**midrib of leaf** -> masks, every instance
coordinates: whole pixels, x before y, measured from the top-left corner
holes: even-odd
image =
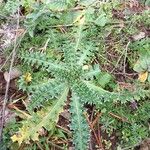
[[[93,84],[89,81],[82,80],[87,86],[88,88],[94,90],[98,92],[102,92],[109,93],[110,95],[110,93],[115,95],[116,94],[117,96],[117,93],[107,91],[102,88],[97,86]]]
[[[79,61],[77,63],[82,66],[84,62],[84,61],[87,57],[88,52],[89,54],[89,49],[84,50],[84,52],[85,53],[81,54]]]
[[[30,88],[33,89],[37,89],[37,88],[45,85],[50,84],[56,81],[55,79],[50,79],[46,81],[45,82],[34,85],[31,85]]]
[[[43,60],[39,57],[37,55],[35,59],[35,56],[33,56],[30,54],[29,54],[25,56],[22,56],[22,60],[23,59],[27,62],[31,63],[32,64],[36,64],[36,63],[41,66],[50,68],[50,69],[54,70],[61,69],[59,70],[69,71],[64,67],[66,66],[62,66],[65,64],[58,64],[55,62],[51,62],[47,60]]]
[[[52,68],[57,69],[66,70],[67,72],[67,69],[66,68],[61,65],[63,64],[59,65],[53,62],[48,62],[41,60],[38,59],[39,62],[46,65],[50,66]],[[37,60],[36,58],[35,60]],[[43,66],[44,66],[44,65],[43,64]]]
[[[47,113],[47,114],[38,125],[34,127],[35,128],[31,130],[31,134],[29,135],[35,135],[33,134],[40,130],[44,125],[45,127],[45,123],[49,121],[47,120],[50,120],[51,116],[52,118],[56,110],[57,110],[58,115],[57,113],[58,116],[61,111],[62,111],[61,106],[63,109],[63,105],[65,102],[69,89],[70,88],[66,87],[62,94],[60,98],[57,102],[54,107],[53,106],[49,113]],[[52,120],[54,122],[58,120]]]
[[[78,34],[77,35],[77,39],[75,47],[75,54],[78,49],[81,38],[82,26],[84,25],[80,25],[79,28]]]
[[[86,18],[84,18],[85,16],[85,12],[80,12],[82,13],[78,16],[76,21],[74,22],[79,22],[79,29],[78,29],[76,42],[75,49],[75,55],[77,50],[78,50],[81,39],[82,35],[81,32],[82,34],[83,24],[84,26],[84,21],[82,21]],[[78,19],[78,17],[79,17],[79,18]]]

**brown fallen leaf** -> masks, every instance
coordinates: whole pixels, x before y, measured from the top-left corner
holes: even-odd
[[[137,7],[139,6],[139,2],[136,0],[129,0],[129,4],[130,8]]]
[[[9,72],[5,72],[4,74],[4,78],[6,81],[7,83],[9,80],[9,76],[11,81],[12,80],[19,77],[20,75],[21,77],[21,73],[22,74],[20,70],[16,68],[13,68],[10,73],[10,77],[9,74]]]
[[[135,41],[145,38],[146,35],[145,32],[140,32],[140,33],[132,36],[133,40]]]

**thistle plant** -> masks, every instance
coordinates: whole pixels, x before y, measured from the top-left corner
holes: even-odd
[[[76,150],[88,150],[88,143],[90,136],[90,129],[84,115],[86,111],[85,104],[95,105],[97,107],[106,102],[107,101],[114,103],[120,102],[122,103],[133,100],[134,98],[145,97],[147,93],[143,89],[141,93],[138,89],[131,91],[125,91],[111,92],[104,89],[95,83],[95,79],[97,75],[101,72],[100,65],[94,61],[96,59],[96,55],[99,50],[99,45],[93,40],[91,35],[91,39],[89,39],[89,34],[93,29],[90,23],[86,19],[89,14],[89,6],[79,11],[77,16],[73,23],[69,25],[66,32],[67,36],[61,35],[65,37],[64,39],[63,37],[59,40],[56,39],[54,46],[59,45],[55,51],[59,51],[61,58],[50,56],[47,52],[31,51],[23,51],[20,55],[21,60],[27,65],[31,66],[34,71],[35,67],[40,72],[41,71],[47,72],[48,76],[41,81],[36,81],[36,83],[31,83],[25,87],[23,87],[30,95],[30,102],[27,108],[31,115],[28,116],[27,119],[22,122],[23,126],[18,131],[19,136],[15,135],[12,137],[13,141],[18,141],[20,145],[24,141],[28,141],[31,139],[34,141],[38,140],[39,136],[39,131],[42,127],[49,131],[54,129],[53,128],[57,123],[59,118],[59,114],[63,111],[63,108],[69,97],[70,105],[69,111],[71,115],[70,120],[71,121],[70,128],[71,132],[72,130],[73,142]],[[49,107],[44,105],[48,101],[53,101],[52,105]],[[65,27],[58,24],[54,26],[54,28]],[[51,30],[49,38],[53,38],[53,33]],[[101,19],[105,19],[105,14],[102,18],[102,15],[97,21]],[[41,12],[38,17],[43,15]],[[34,112],[35,108],[37,109],[37,112]],[[58,9],[54,9],[54,13],[55,11]],[[103,25],[105,24],[103,21]]]

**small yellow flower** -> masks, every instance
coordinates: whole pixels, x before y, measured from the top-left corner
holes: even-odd
[[[27,83],[31,82],[32,78],[31,74],[29,72],[25,74],[24,77],[25,82]]]
[[[21,134],[17,133],[15,135],[11,136],[11,140],[14,142],[18,142],[19,144],[20,145],[21,145],[23,140]]]

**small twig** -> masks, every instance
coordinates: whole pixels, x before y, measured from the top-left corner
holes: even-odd
[[[74,7],[76,8],[66,9],[65,9],[54,11],[52,12],[59,12],[72,11],[83,10],[87,8],[85,7]],[[49,12],[48,10],[47,12]]]
[[[98,136],[99,142],[101,145],[102,149],[105,149],[103,147],[102,140],[100,132],[100,131],[99,127],[100,129],[99,122],[97,122],[98,128]]]
[[[42,48],[39,49],[43,51],[42,52],[46,51],[48,44],[50,40],[50,39],[49,37],[46,41],[46,42]]]
[[[66,33],[66,29],[65,31],[64,27],[60,27],[59,30],[60,28],[61,33]]]
[[[113,117],[118,119],[124,122],[130,123],[127,119],[119,116],[111,112],[108,113]]]
[[[91,117],[90,118],[91,123],[92,121],[94,116],[95,106],[94,106],[92,110]]]
[[[96,117],[92,123],[93,128],[97,122],[99,118],[102,114],[103,113],[98,113]]]
[[[94,106],[92,110],[91,117],[90,118],[90,122],[92,122],[94,116],[95,106]],[[90,137],[90,141],[89,146],[90,150],[92,150],[92,137]]]
[[[9,104],[11,105],[8,106],[14,109],[18,112],[20,113],[27,118],[31,118],[31,116],[23,111],[19,109],[14,105]]]
[[[19,150],[23,150],[26,145],[24,144],[26,143],[22,143],[18,149]]]
[[[40,150],[45,150],[41,147],[43,146],[38,142],[36,142],[36,143]]]
[[[128,78],[129,79],[133,79],[133,76],[138,75],[138,73],[124,73],[120,72],[116,73],[114,72],[113,74],[117,75],[121,75]]]
[[[0,70],[1,71],[8,61],[12,55],[12,52],[14,51],[12,51],[7,58],[1,67]]]
[[[110,73],[113,73],[117,67],[120,61],[124,54],[126,50],[125,48],[118,60],[115,66]]]
[[[66,133],[71,134],[72,134],[69,130],[65,128],[58,125],[55,126],[65,131]]]
[[[48,141],[46,142],[53,146],[59,149],[63,150],[65,149],[61,147],[50,141]]]
[[[131,41],[129,41],[126,46],[125,51],[124,64],[123,74],[124,73],[126,73],[126,63],[127,53],[130,42]]]
[[[86,119],[91,129],[92,130],[96,140],[100,149],[104,150],[102,146],[101,148],[101,145],[95,131],[86,113],[84,113]]]
[[[5,117],[5,110],[8,99],[8,94],[10,82],[10,73],[12,69],[15,58],[16,53],[17,41],[17,32],[16,34],[14,43],[14,47],[12,52],[12,56],[11,63],[9,68],[8,81],[6,84],[5,96],[4,97],[3,105],[1,113],[2,119],[1,117],[0,126],[0,141],[2,141],[2,135]],[[19,16],[19,5],[18,8],[18,14],[17,18],[18,16],[17,21],[17,29],[15,30],[18,30],[19,26],[19,21],[20,23]]]
[[[127,73],[117,72],[119,73],[115,72],[113,73],[117,75],[122,75],[129,76],[138,75],[138,73]]]

